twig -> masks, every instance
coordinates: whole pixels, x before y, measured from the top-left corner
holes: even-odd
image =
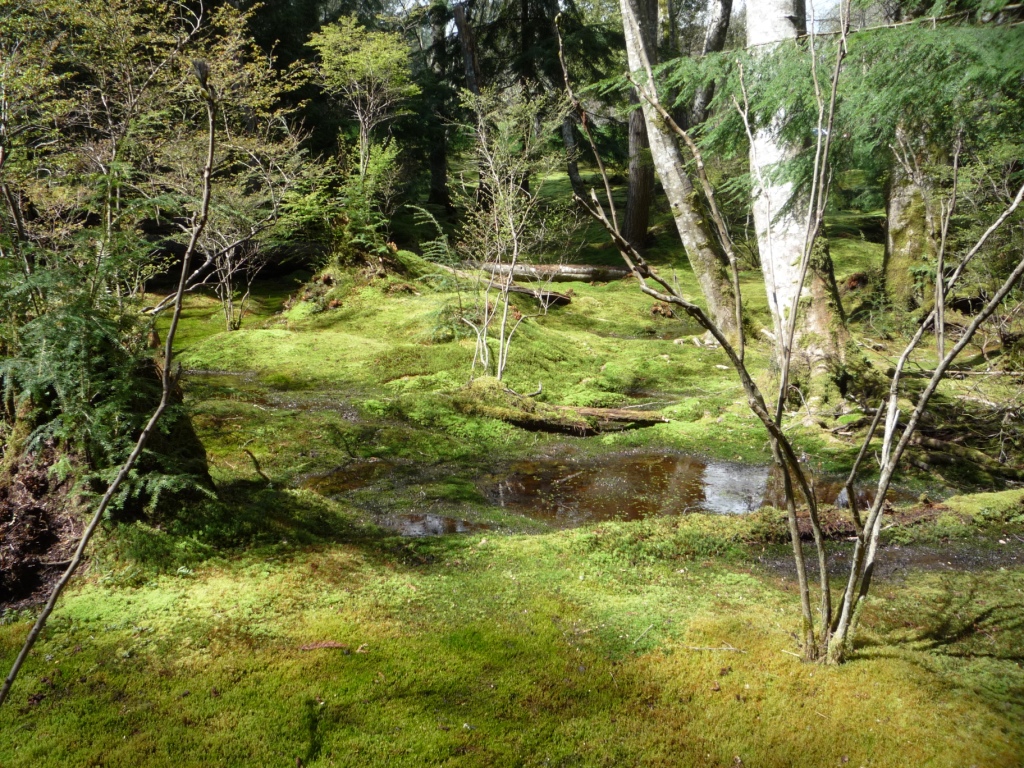
[[[263,472],[257,459],[251,451],[247,449],[242,450],[248,455],[254,466],[255,471],[262,479],[266,480],[269,485],[273,486],[273,481]]]
[[[727,651],[731,652],[748,653],[744,650],[733,647],[729,644],[726,644],[720,647],[705,647],[689,646],[683,647],[687,650],[696,651]]]
[[[652,622],[652,624],[648,626],[649,627],[643,631],[634,641],[633,643],[634,645],[653,628],[654,624]]]

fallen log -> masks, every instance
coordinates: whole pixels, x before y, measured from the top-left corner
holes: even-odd
[[[927,464],[955,464],[957,459],[970,461],[992,474],[1015,480],[1024,480],[1024,470],[1003,464],[979,450],[939,439],[922,435],[915,435],[911,443],[932,450],[927,452]]]
[[[546,265],[516,264],[511,270],[514,278],[531,281],[552,282],[605,282],[622,279],[630,275],[630,271],[622,267],[580,264]],[[507,276],[510,269],[508,265],[483,263],[474,265],[480,269],[491,274]]]
[[[531,431],[550,432],[586,436],[599,434],[603,431],[635,428],[669,422],[667,418],[657,411],[643,411],[631,408],[603,408],[554,405],[540,402],[531,397],[517,395],[492,377],[480,377],[452,395],[453,405],[461,412],[501,420]]]
[[[529,411],[513,411],[497,416],[524,429],[535,431],[571,434],[578,436],[592,436],[611,431],[620,431],[645,427],[660,423],[668,423],[669,419],[663,417],[660,413],[608,408],[594,408],[553,405],[546,405]]]
[[[570,411],[588,420],[595,420],[599,429],[606,430],[642,427],[660,423],[668,423],[669,419],[665,417],[659,412],[647,412],[627,409],[565,406],[555,405],[556,410]]]
[[[551,306],[563,306],[571,303],[571,297],[565,294],[549,291],[539,290],[535,290],[519,286],[513,284],[508,288],[509,292],[532,297],[540,303],[542,307],[547,308]]]

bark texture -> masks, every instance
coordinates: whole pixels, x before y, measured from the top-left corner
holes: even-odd
[[[629,143],[628,185],[623,233],[626,240],[639,252],[643,252],[648,233],[650,209],[653,202],[655,181],[654,169],[643,111],[635,108],[630,114],[628,131]],[[631,99],[634,104],[640,100],[634,94]]]
[[[701,55],[722,51],[726,40],[732,9],[732,0],[709,0],[707,27]],[[710,83],[696,94],[694,101],[690,123],[692,127],[704,122],[707,117],[708,108],[714,94],[714,84]]]
[[[467,87],[470,92],[476,95],[480,95],[480,83],[481,79],[474,31],[467,18],[465,4],[460,3],[452,6],[452,11],[460,41],[462,51]]]
[[[511,271],[515,279],[532,281],[571,282],[603,282],[627,278],[631,273],[625,268],[600,265],[574,264],[550,265],[541,265],[517,263],[513,266],[489,262],[478,264],[481,270],[490,273],[505,276]]]
[[[814,278],[801,282],[801,269],[807,238],[809,202],[806,193],[796,191],[793,183],[779,178],[782,167],[799,153],[799,147],[789,145],[780,138],[781,114],[767,126],[753,130],[750,154],[750,164],[755,186],[752,192],[752,210],[769,307],[777,340],[776,354],[780,361],[785,353],[783,341],[788,335],[789,318],[796,306],[798,314],[792,345],[814,366],[841,351],[834,343],[834,328],[842,324],[824,290],[814,290]],[[749,0],[747,7],[747,44],[757,52],[766,52],[776,43],[795,38],[805,32],[805,9],[803,0]]]
[[[921,188],[896,164],[893,169],[887,196],[887,221],[884,266],[885,292],[897,310],[910,310],[920,306],[928,287],[917,285],[912,270],[935,261],[938,249]]]
[[[729,336],[736,335],[735,300],[731,286],[727,261],[714,247],[700,212],[696,207],[694,186],[685,171],[683,156],[673,134],[647,99],[642,99],[642,106],[654,168],[661,180],[683,245],[714,322]],[[640,31],[639,19],[643,17],[636,4],[642,0],[620,0],[630,70],[638,75],[642,81],[647,81],[652,59]]]
[[[648,233],[650,210],[654,196],[655,176],[643,110],[634,108],[629,115],[628,132],[628,184],[623,233],[626,240],[639,252],[643,253]],[[657,48],[658,0],[634,0],[639,31],[652,65],[656,63]],[[640,98],[634,90],[629,100],[633,107],[640,105]]]
[[[569,117],[565,117],[562,122],[561,131],[567,159],[567,172],[573,192],[578,196],[585,198],[588,193],[579,171],[578,162],[578,148],[575,134],[574,121]]]

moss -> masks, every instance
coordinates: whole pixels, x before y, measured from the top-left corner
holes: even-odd
[[[928,292],[928,284],[922,284],[920,269],[930,264],[934,267],[936,246],[929,229],[924,200],[919,188],[905,182],[902,188],[891,193],[894,198],[890,203],[888,235],[889,245],[886,250],[884,268],[886,292],[895,307],[900,310],[910,310],[921,304]]]
[[[101,571],[66,596],[0,716],[0,761],[9,766],[279,764],[375,766],[544,764],[607,765],[729,765],[736,759],[763,766],[1014,764],[1024,743],[1019,692],[1024,680],[1014,660],[1021,633],[1009,607],[1024,584],[1020,573],[938,574],[911,572],[897,591],[883,585],[860,619],[865,643],[854,662],[837,669],[810,667],[779,650],[795,650],[779,619],[797,612],[797,599],[784,580],[752,570],[740,560],[744,522],[696,518],[663,528],[616,524],[528,538],[485,535],[411,543],[373,534],[314,549],[264,548],[239,558],[154,577],[129,590],[107,584]],[[0,657],[12,654],[29,622],[21,617],[0,626]],[[817,728],[815,722],[861,722],[861,729]],[[730,645],[744,653],[702,650]]]
[[[985,523],[1024,523],[1024,489],[1014,489],[1000,492],[983,493],[953,496],[945,500],[944,505],[957,514],[966,516],[975,521]]]
[[[571,411],[555,408],[529,397],[521,397],[511,393],[502,383],[491,377],[480,377],[451,395],[452,401],[456,409],[462,413],[482,416],[503,421],[530,429],[566,431],[583,434],[592,430],[594,425],[587,419]]]
[[[386,293],[387,282],[334,270],[328,291],[227,334],[207,324],[208,300],[194,299],[184,324],[183,359],[188,367],[239,373],[186,378],[186,395],[221,495],[169,524],[111,527],[86,583],[70,593],[19,684],[14,706],[0,712],[0,762],[4,765],[277,763],[316,765],[695,764],[822,765],[1011,764],[1024,746],[1021,674],[1014,661],[1021,627],[1003,615],[1021,589],[1019,571],[929,574],[910,570],[899,583],[880,580],[863,615],[864,632],[855,662],[840,669],[811,669],[785,654],[800,611],[789,580],[757,564],[786,542],[785,516],[773,509],[742,517],[691,515],[554,532],[489,504],[478,479],[516,457],[666,448],[761,464],[769,460],[765,434],[721,352],[671,340],[698,332],[687,321],[658,317],[633,283],[572,284],[573,304],[524,322],[514,342],[505,386],[540,396],[520,399],[484,376],[468,385],[472,345],[456,333],[434,332],[460,298],[445,281],[428,279],[430,265],[397,253],[417,292]],[[551,418],[556,404],[661,406],[672,423],[591,438],[555,437],[521,429],[508,421]],[[892,539],[957,546],[978,533],[973,521],[1013,521],[1020,509],[1002,497],[955,500],[936,521],[889,529]],[[492,527],[487,531],[411,542],[370,524],[380,514],[441,514]],[[817,470],[844,470],[859,446],[793,420],[785,426]],[[683,254],[660,234],[651,255],[667,272],[676,263],[683,290],[696,291]],[[744,272],[748,318],[755,328],[770,323],[760,274]],[[839,275],[878,257],[877,245],[831,244]],[[763,392],[774,391],[769,348],[754,337],[746,358]],[[380,466],[344,493],[330,492],[327,472]],[[14,616],[0,630],[0,657],[11,656],[28,623]],[[809,720],[860,722],[859,731],[807,728]],[[878,354],[850,363],[851,393]],[[255,454],[274,486],[257,476],[245,451]],[[963,597],[979,590],[990,604],[979,608]],[[747,653],[699,651],[728,643]],[[594,248],[595,261],[616,256]]]

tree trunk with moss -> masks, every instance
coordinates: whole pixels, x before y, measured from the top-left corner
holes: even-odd
[[[927,208],[923,190],[898,164],[894,165],[887,193],[887,211],[886,244],[883,265],[885,292],[897,311],[912,310],[921,305],[930,294],[926,272],[935,263],[938,248],[935,236],[935,229]]]

